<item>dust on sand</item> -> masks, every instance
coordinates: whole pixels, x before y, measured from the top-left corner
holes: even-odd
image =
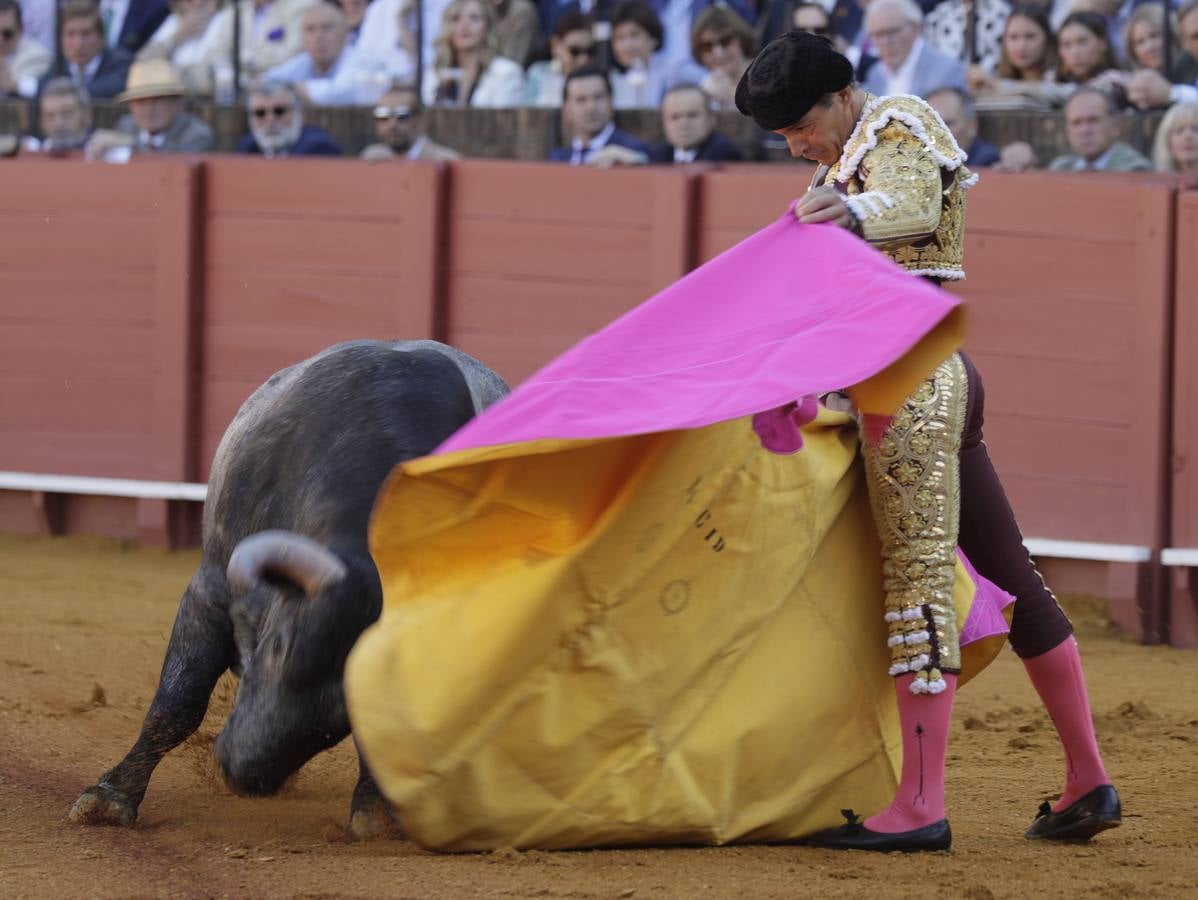
[[[1125,825],[1085,845],[1044,845],[1021,837],[1039,802],[1059,789],[1064,765],[1051,727],[1014,655],[1008,652],[958,696],[948,781],[953,853],[887,857],[778,846],[438,855],[403,841],[350,843],[344,831],[357,763],[347,742],[311,762],[276,798],[240,799],[220,788],[212,773],[211,746],[236,689],[231,677],[221,681],[201,731],[159,765],[133,829],[85,828],[68,822],[67,812],[81,791],[129,750],[154,690],[175,608],[199,555],[134,549],[104,540],[0,538],[0,883],[3,896],[353,897],[576,897],[580,898],[859,897],[869,898],[1198,897],[1198,653],[1138,645],[1111,632],[1097,604],[1072,606],[1087,670],[1100,742],[1124,803]]]

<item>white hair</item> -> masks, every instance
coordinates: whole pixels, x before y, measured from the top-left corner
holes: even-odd
[[[871,0],[866,9],[865,15],[867,19],[873,11],[885,8],[893,8],[897,10],[906,22],[922,27],[924,16],[923,11],[914,0]]]
[[[1156,132],[1152,154],[1152,160],[1157,171],[1164,172],[1174,172],[1179,170],[1176,160],[1170,151],[1168,143],[1169,134],[1180,120],[1187,119],[1198,121],[1198,103],[1192,102],[1175,103],[1164,116],[1159,125]]]

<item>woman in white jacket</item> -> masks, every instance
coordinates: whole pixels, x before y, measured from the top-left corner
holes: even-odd
[[[424,102],[429,105],[448,105],[481,107],[514,107],[522,105],[524,93],[524,72],[519,64],[498,54],[493,6],[481,0],[452,0],[443,13],[442,27],[435,43],[436,51],[434,63],[423,81]]]

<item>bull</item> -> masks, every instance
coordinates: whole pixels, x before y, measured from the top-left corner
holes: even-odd
[[[272,376],[246,401],[227,430],[214,457],[203,515],[202,559],[180,602],[154,698],[131,752],[80,796],[69,813],[76,823],[132,826],[156,764],[200,726],[218,678],[229,669],[239,677],[235,704],[213,748],[221,775],[231,790],[244,795],[270,795],[313,756],[341,742],[351,731],[342,683],[345,661],[358,636],[381,614],[383,592],[366,540],[369,517],[382,482],[398,462],[427,454],[480,411],[507,394],[504,381],[471,356],[434,341],[356,341],[339,344]],[[361,839],[392,829],[393,816],[359,752],[359,775],[350,804],[350,830]]]

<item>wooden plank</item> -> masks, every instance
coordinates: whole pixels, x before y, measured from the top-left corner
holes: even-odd
[[[152,321],[152,300],[154,272],[148,269],[106,271],[103,286],[106,294],[123,298],[121,303],[80,303],[79,297],[93,297],[97,288],[96,271],[80,267],[58,265],[52,268],[14,264],[5,268],[3,275],[3,303],[0,307],[0,322],[6,326],[13,323],[69,323],[80,327],[96,325],[132,325],[149,326]]]
[[[648,287],[651,269],[651,238],[648,223],[621,227],[603,226],[588,221],[571,226],[521,222],[504,223],[463,217],[450,223],[450,297],[454,294],[453,280],[459,273],[503,275],[509,277],[546,278],[569,282],[594,282],[603,284]]]
[[[141,376],[130,378],[117,378],[95,373],[92,377],[74,380],[11,376],[0,382],[0,407],[4,412],[1,428],[5,430],[56,428],[68,423],[73,430],[131,430],[148,432],[148,412],[152,397],[151,380]],[[86,454],[86,447],[76,446],[74,451]]]
[[[1162,223],[1140,207],[1138,201],[1141,191],[1169,193],[1175,182],[1173,178],[1142,173],[1104,174],[1098,178],[1086,173],[1028,172],[1014,175],[981,169],[979,182],[969,193],[967,233],[998,232],[1055,241],[1064,235],[1083,240],[1118,242],[1126,239],[1129,232],[1158,228]]]
[[[207,271],[223,270],[242,274],[244,287],[254,288],[260,275],[272,271],[284,272],[297,279],[312,272],[398,276],[401,271],[395,237],[374,221],[328,219],[318,211],[310,211],[308,216],[250,216],[228,215],[219,209],[209,214],[205,237]]]
[[[478,332],[499,332],[516,331],[529,335],[588,334],[601,328],[645,299],[637,285],[613,286],[589,282],[512,278],[487,273],[473,274],[463,273],[455,276],[454,317],[450,323],[456,335],[465,329]]]
[[[199,305],[202,297],[199,204],[200,175],[198,165],[181,161],[171,166],[159,186],[157,205],[161,214],[157,229],[156,257],[158,264],[154,295],[156,303],[152,350],[152,404],[150,410],[150,479],[189,481],[194,477],[195,467],[191,439],[197,426],[195,404],[198,381]],[[145,508],[140,513],[144,528]]]
[[[1173,379],[1171,470],[1173,475],[1171,504],[1172,510],[1172,531],[1170,545],[1181,547],[1198,547],[1198,349],[1195,339],[1198,334],[1198,189],[1181,193],[1178,200],[1175,261],[1176,267],[1173,348],[1174,360]]]
[[[105,477],[138,477],[145,472],[148,464],[148,443],[146,433],[134,429],[106,430],[102,427],[77,427],[64,419],[50,425],[35,428],[0,426],[0,464],[5,470]]]
[[[157,214],[153,204],[155,182],[166,177],[165,172],[170,163],[139,159],[134,166],[100,166],[80,160],[6,160],[4,168],[4,190],[1,206],[6,216],[29,213],[51,223],[63,216],[78,215],[110,221],[134,215],[152,220]],[[51,202],[51,198],[61,198],[62,202]]]
[[[149,341],[153,330],[145,325],[107,324],[80,325],[72,320],[30,322],[16,317],[0,326],[0,380],[10,377],[51,379],[63,382],[88,378],[100,371],[114,378],[135,378],[145,374],[149,364]]]
[[[9,214],[0,217],[0,267],[17,267],[25,271],[34,268],[56,269],[66,260],[79,269],[93,271],[122,271],[126,273],[150,273],[156,268],[152,252],[157,237],[153,218],[110,215],[105,218],[54,213],[47,222]]]
[[[398,306],[416,310],[424,304],[421,287],[409,291],[407,270],[399,277],[389,274],[361,274],[307,273],[300,279],[294,273],[278,270],[255,274],[252,286],[246,282],[244,274],[224,268],[205,271],[208,300],[204,310],[209,320],[224,325],[251,325],[324,327],[332,321],[374,332],[387,327],[396,319],[394,308]]]
[[[471,159],[453,163],[450,211],[451,223],[463,218],[483,219],[512,224],[555,224],[574,227],[584,223],[600,228],[631,225],[644,226],[647,221],[646,198],[653,196],[657,181],[664,171],[657,167],[639,167],[603,170],[539,163]]]
[[[280,166],[277,161],[231,156],[212,156],[205,159],[206,195],[211,208],[227,216],[274,219],[291,217],[310,219],[323,217],[331,220],[393,222],[406,214],[405,200],[412,186],[425,180],[430,163],[413,163],[400,166],[367,166],[356,160],[295,158]]]

